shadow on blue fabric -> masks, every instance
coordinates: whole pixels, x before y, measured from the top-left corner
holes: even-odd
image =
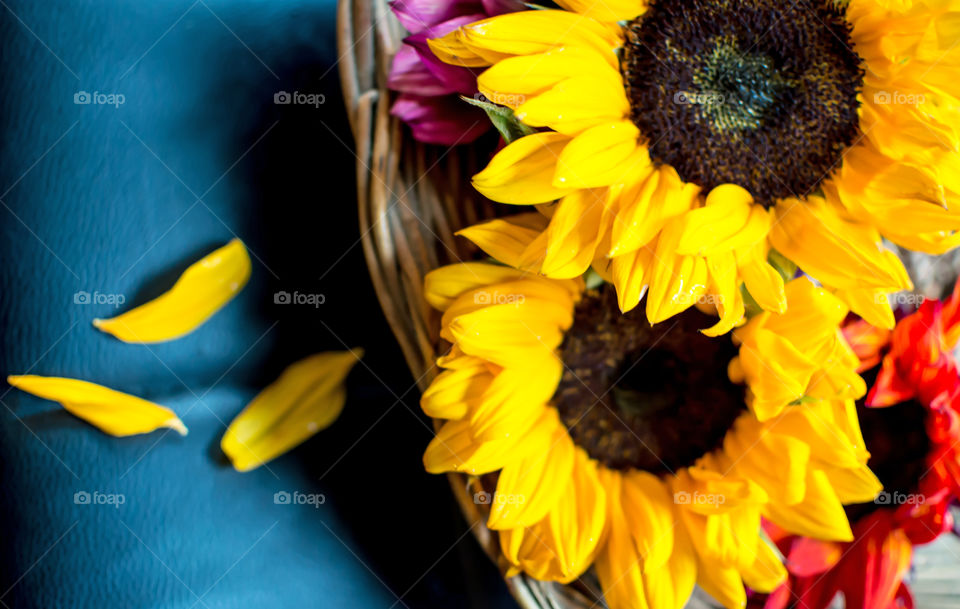
[[[161,432],[121,439],[108,437],[49,402],[4,387],[0,392],[2,563],[0,601],[3,607],[191,607],[212,609],[294,607],[508,607],[512,604],[493,566],[483,557],[449,495],[445,479],[424,474],[420,459],[432,430],[419,412],[415,388],[380,312],[365,270],[355,216],[354,159],[338,87],[333,2],[296,0],[35,1],[7,0],[0,11],[0,46],[4,60],[0,99],[0,197],[2,217],[0,311],[4,331],[0,371],[82,378],[168,405],[191,429],[187,438]],[[287,364],[312,352],[363,345],[368,355],[350,378],[348,404],[340,421],[293,452],[249,474],[237,474],[225,463],[217,445],[227,422]],[[253,258],[253,278],[240,296],[193,334],[175,342],[146,346],[124,344],[91,328],[90,319],[115,314],[113,305],[75,303],[77,292],[125,295],[121,312],[163,292],[186,266],[236,235],[245,241]],[[274,304],[273,293],[282,290],[325,294],[323,306],[302,307]],[[322,506],[276,504],[273,496],[281,491],[323,494]],[[316,105],[276,104],[273,96],[283,91],[313,94]],[[124,499],[103,504],[85,500],[97,494]]]

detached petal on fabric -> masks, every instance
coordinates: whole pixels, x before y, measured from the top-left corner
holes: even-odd
[[[111,435],[119,437],[147,433],[164,427],[176,430],[181,435],[187,435],[188,430],[172,410],[140,398],[89,382],[75,379],[30,375],[16,376],[6,377],[9,384],[21,390],[45,399],[58,402],[69,412]]]
[[[248,281],[251,271],[251,262],[245,246],[239,239],[234,239],[225,246],[214,251],[189,267],[180,277],[170,290],[152,301],[111,319],[93,319],[93,326],[127,343],[154,343],[172,340],[183,336],[195,330],[239,293]]]
[[[289,366],[276,381],[263,390],[231,423],[221,441],[221,448],[239,472],[250,471],[294,448],[317,432],[327,427],[335,421],[344,407],[346,396],[345,379],[350,371],[363,355],[361,348],[352,351],[319,353],[308,357]]]

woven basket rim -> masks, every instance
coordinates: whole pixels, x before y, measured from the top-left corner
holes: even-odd
[[[338,0],[338,35],[339,67],[345,104],[356,146],[358,211],[364,254],[377,297],[419,389],[423,392],[437,373],[436,358],[446,348],[439,336],[439,315],[423,298],[423,276],[445,263],[475,259],[479,250],[466,240],[453,236],[456,230],[496,215],[496,208],[471,188],[465,177],[477,171],[477,153],[472,147],[444,148],[414,142],[408,129],[388,112],[392,95],[385,85],[391,61],[405,34],[385,0]],[[540,581],[522,573],[505,578],[506,586],[523,609],[571,609],[597,606],[575,587]],[[453,494],[474,535],[489,558],[505,573],[506,565],[501,555],[498,535],[486,527],[489,507],[474,502],[474,493],[483,488],[478,480],[462,474],[447,474]],[[433,420],[435,431],[441,422]]]

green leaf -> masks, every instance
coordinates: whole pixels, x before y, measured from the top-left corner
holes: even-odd
[[[522,137],[535,133],[534,129],[522,123],[510,108],[491,103],[484,98],[479,99],[461,96],[461,99],[472,105],[483,109],[494,126],[508,144]]]
[[[588,270],[584,273],[583,277],[586,289],[599,289],[605,282],[603,278],[592,268],[588,268]]]
[[[778,271],[785,282],[792,280],[796,274],[798,268],[796,264],[775,250],[771,248],[768,254],[768,262]]]
[[[744,300],[745,312],[745,316],[749,319],[763,312],[762,308],[751,294],[744,283],[741,286],[741,293]]]

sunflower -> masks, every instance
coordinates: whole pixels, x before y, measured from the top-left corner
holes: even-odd
[[[621,314],[612,285],[588,290],[581,279],[556,280],[478,261],[440,268],[425,277],[427,302],[443,312],[440,335],[454,346],[437,363],[443,370],[424,393],[421,404],[427,415],[445,421],[423,456],[427,471],[495,475],[495,493],[476,497],[491,506],[487,526],[497,532],[510,573],[524,572],[538,579],[570,583],[593,564],[611,608],[682,608],[697,583],[727,607],[745,606],[745,584],[755,590],[772,591],[787,575],[777,554],[761,536],[761,516],[795,533],[828,540],[850,540],[851,532],[842,504],[874,498],[881,487],[868,467],[853,400],[866,391],[855,370],[858,360],[837,329],[848,308],[836,297],[802,277],[786,284],[787,313],[761,313],[734,334],[734,340],[706,338],[698,329],[710,320],[694,307],[668,323],[652,326],[637,311]]]
[[[904,579],[911,565],[914,546],[929,543],[953,528],[955,522],[948,508],[960,498],[960,365],[952,352],[960,338],[960,282],[946,301],[926,300],[916,312],[900,320],[892,333],[872,328],[860,321],[849,324],[843,329],[860,356],[865,374],[876,379],[866,399],[858,405],[866,446],[873,452],[869,462],[886,488],[873,502],[847,508],[856,538],[850,544],[798,538],[772,528],[768,531],[790,562],[790,578],[769,597],[767,609],[799,606],[811,609],[825,609],[833,605],[834,596],[842,592],[847,609],[861,609],[917,606]]]
[[[488,252],[511,240],[526,267],[557,279],[580,276],[590,265],[616,285],[621,310],[635,308],[649,287],[645,313],[654,324],[692,306],[703,294],[738,294],[742,285],[761,308],[782,313],[786,301],[783,282],[769,260],[792,263],[818,280],[853,310],[876,325],[894,326],[886,294],[911,285],[899,260],[882,246],[882,237],[907,248],[939,254],[960,244],[960,79],[956,78],[960,57],[960,0],[802,0],[786,3],[773,0],[557,0],[566,10],[532,10],[477,21],[430,42],[435,55],[451,64],[487,69],[478,77],[479,90],[492,101],[513,108],[517,119],[538,131],[509,143],[473,180],[476,189],[496,202],[541,205],[548,219],[501,222],[464,233]],[[726,308],[715,334],[731,329],[741,319],[745,302],[738,296]]]

